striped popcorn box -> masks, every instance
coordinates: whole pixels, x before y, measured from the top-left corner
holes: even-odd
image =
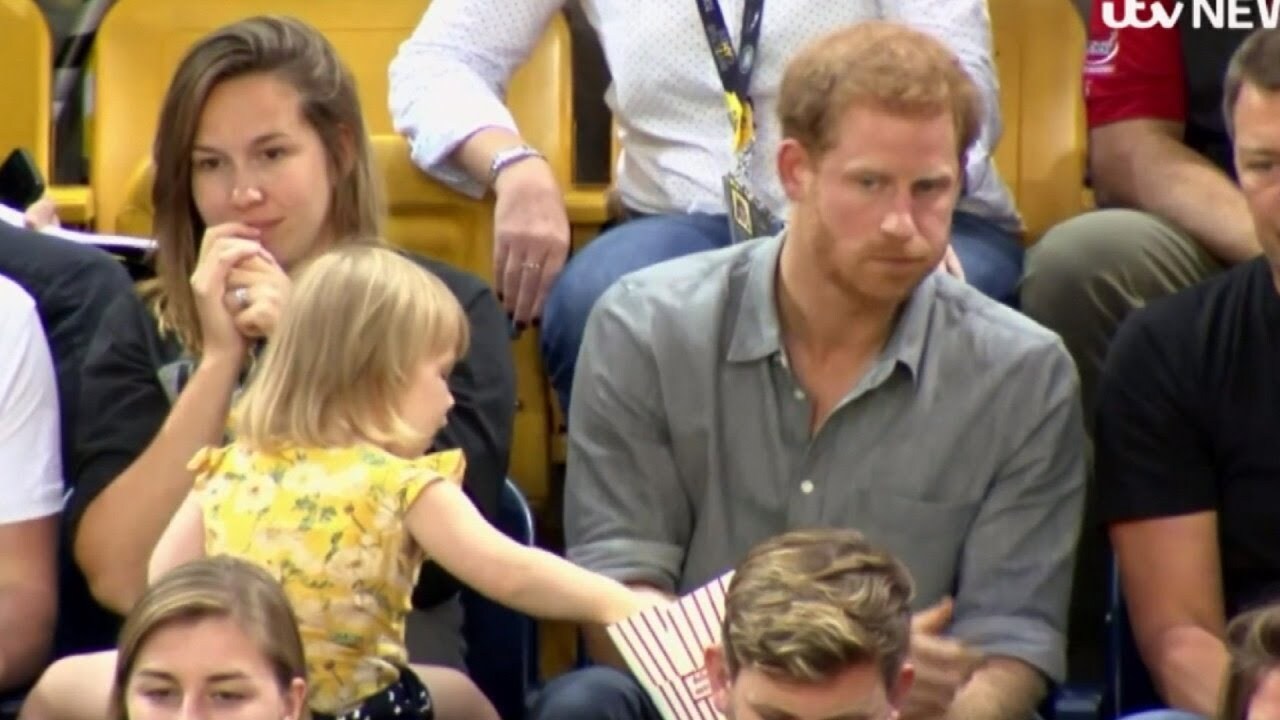
[[[720,720],[724,717],[712,706],[710,687],[704,664],[705,649],[720,642],[725,596],[732,574],[730,572],[668,604],[654,607],[608,627],[608,632],[631,670],[650,696],[665,720]]]

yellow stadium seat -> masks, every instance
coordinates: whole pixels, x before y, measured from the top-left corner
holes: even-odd
[[[382,118],[381,124],[369,117],[374,149],[387,192],[389,216],[387,231],[390,242],[450,263],[492,282],[493,208],[491,197],[478,201],[459,195],[430,179],[410,162],[407,143],[391,132],[386,106],[386,74],[392,53],[418,21],[425,3],[385,2],[379,5],[378,20],[365,22],[374,41],[362,36],[354,3],[343,0],[272,1],[271,11],[295,14],[325,31],[356,74],[366,112]],[[189,2],[188,12],[207,4],[217,9],[203,15],[203,25],[180,19],[187,14],[167,10],[156,15],[143,12],[152,0],[120,0],[108,16],[99,35],[98,107],[94,125],[98,141],[93,162],[93,191],[101,230],[143,236],[151,233],[149,145],[164,88],[182,52],[201,34],[261,7],[241,0]],[[566,21],[557,15],[537,49],[511,81],[507,101],[526,138],[546,154],[558,177],[567,187],[572,167],[572,113],[570,36]],[[527,332],[512,345],[518,380],[518,402],[510,471],[534,507],[543,508],[549,493],[551,420],[548,389],[538,350],[536,332]],[[157,80],[131,90],[128,78],[145,66]],[[113,147],[114,138],[135,137],[147,140],[126,140]],[[131,123],[144,128],[122,133]],[[148,43],[155,46],[147,51],[137,47]],[[176,29],[165,29],[164,22],[173,22]],[[394,29],[393,16],[403,25]]]
[[[0,95],[6,110],[0,113],[0,162],[15,148],[22,148],[29,152],[46,179],[50,177],[52,119],[52,57],[50,32],[41,9],[33,0],[0,0],[0,61],[5,69],[0,72]]]
[[[995,154],[996,165],[1013,193],[1026,226],[1025,244],[1033,243],[1054,224],[1081,212],[1086,146],[1081,71],[1085,42],[1084,24],[1071,0],[989,0],[1000,86],[1004,134]]]

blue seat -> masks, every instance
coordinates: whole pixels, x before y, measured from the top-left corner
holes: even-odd
[[[538,683],[538,648],[536,623],[532,618],[496,603],[465,587],[461,596],[464,613],[463,633],[467,645],[466,662],[471,677],[493,704],[503,720],[524,720],[527,693]],[[511,480],[507,479],[504,485],[494,526],[512,539],[527,546],[534,545],[534,527],[531,513],[523,494]]]

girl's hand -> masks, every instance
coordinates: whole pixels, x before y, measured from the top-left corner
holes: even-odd
[[[631,617],[653,607],[667,604],[675,600],[664,593],[648,588],[632,588],[620,585],[620,590],[609,602],[605,610],[603,624],[608,625],[616,623]]]

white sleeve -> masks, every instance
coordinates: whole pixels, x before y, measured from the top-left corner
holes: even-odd
[[[395,129],[410,141],[413,162],[427,173],[460,192],[479,198],[486,188],[450,160],[452,152],[465,140],[480,129],[496,127],[518,132],[514,119],[502,100],[511,76],[533,51],[554,14],[562,8],[564,0],[433,0],[410,38],[401,45],[389,68],[390,111]]]
[[[0,384],[0,524],[8,524],[47,516],[60,512],[63,505],[64,487],[61,458],[60,415],[54,368],[48,344],[33,300],[18,286],[5,278],[0,278]]]

